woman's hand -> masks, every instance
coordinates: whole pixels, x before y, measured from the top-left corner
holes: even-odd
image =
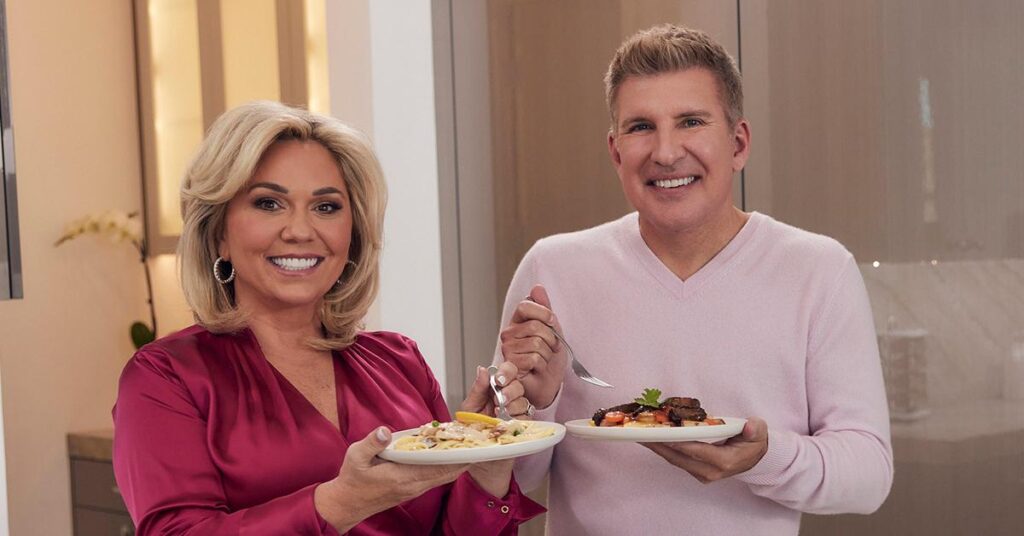
[[[514,459],[474,464],[470,466],[469,473],[481,488],[497,498],[501,498],[507,495],[511,478]],[[513,363],[505,362],[499,366],[496,378],[507,400],[506,409],[515,417],[521,419],[530,418],[527,414],[531,407],[525,397],[522,383],[516,379],[518,371]],[[475,380],[466,398],[460,406],[460,410],[491,415],[495,414],[495,405],[489,382],[489,374],[485,368],[478,366]]]
[[[533,414],[533,407],[525,397],[525,390],[521,381],[517,379],[518,370],[512,362],[504,362],[498,368],[496,375],[496,380],[506,400],[506,408],[510,415],[517,419],[528,420]],[[489,374],[485,368],[478,366],[475,379],[466,398],[460,406],[458,410],[497,416],[497,405],[489,385]]]
[[[433,488],[452,482],[468,469],[468,465],[407,465],[388,462],[376,457],[389,444],[391,436],[386,427],[380,427],[348,448],[337,478],[316,487],[314,495],[315,506],[320,515],[340,532],[344,533],[368,517],[419,496]]]

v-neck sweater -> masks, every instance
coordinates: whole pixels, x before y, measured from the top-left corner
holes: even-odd
[[[592,229],[542,238],[527,252],[515,274],[505,302],[502,326],[508,325],[515,307],[536,283],[544,285],[567,340],[590,372],[615,386],[606,390],[580,381],[568,369],[556,401],[534,418],[562,422],[589,417],[599,408],[628,403],[646,388],[659,388],[665,396],[697,397],[710,415],[764,418],[769,426],[769,450],[755,467],[734,477],[705,485],[641,446],[630,443],[605,443],[568,437],[551,451],[519,460],[516,473],[525,490],[533,489],[550,469],[548,524],[552,534],[733,534],[796,535],[801,513],[871,512],[881,505],[892,483],[892,459],[888,413],[874,328],[866,288],[852,255],[835,240],[786,225],[755,211],[737,234],[715,257],[684,282],[670,271],[641,238],[636,212]],[[494,359],[501,360],[500,342]]]
[[[306,534],[338,534],[315,510],[313,496],[316,486],[337,476],[348,447],[382,425],[394,430],[414,428],[434,420],[446,421],[450,418],[438,384],[413,340],[391,332],[360,333],[351,346],[333,353],[339,428],[322,415],[307,398],[266,360],[254,335],[248,328],[233,334],[214,334],[197,325],[144,346],[124,367],[113,414],[115,426],[113,457],[117,483],[139,534],[251,535]],[[414,499],[367,518],[348,532],[355,535],[417,534],[514,534],[518,525],[544,510],[520,493],[514,479],[505,498],[496,498],[483,491],[467,473],[452,484],[433,489]]]

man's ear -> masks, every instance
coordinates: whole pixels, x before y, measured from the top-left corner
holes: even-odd
[[[743,169],[749,157],[750,151],[751,132],[747,120],[741,118],[737,123],[734,129],[733,135],[735,147],[733,158],[733,171],[737,172]]]
[[[618,150],[616,146],[616,138],[613,130],[609,130],[607,137],[607,141],[609,154],[613,164],[617,169],[621,164],[621,157]]]

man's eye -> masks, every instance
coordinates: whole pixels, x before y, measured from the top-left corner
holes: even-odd
[[[652,128],[650,124],[644,123],[639,123],[630,126],[627,130],[627,132],[635,132],[644,130],[648,130]]]
[[[259,198],[254,202],[254,206],[259,209],[269,211],[277,210],[281,207],[277,200],[270,198]]]
[[[684,120],[684,125],[689,128],[700,126],[704,124],[702,120],[695,118],[688,118]]]
[[[331,202],[325,202],[319,204],[315,206],[315,211],[322,214],[332,214],[338,211],[341,207],[337,203]]]

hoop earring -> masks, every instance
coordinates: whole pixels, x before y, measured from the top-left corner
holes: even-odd
[[[216,281],[223,285],[230,283],[235,279],[235,270],[231,262],[218,256],[213,265],[213,274]],[[230,273],[227,278],[222,278],[221,265],[226,262],[230,267]]]

